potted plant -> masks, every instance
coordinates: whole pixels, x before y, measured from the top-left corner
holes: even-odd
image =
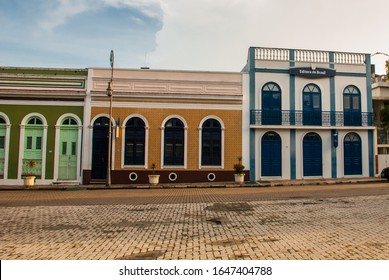
[[[243,171],[244,171],[245,167],[246,166],[242,165],[242,157],[238,157],[238,163],[234,165],[234,169],[235,171],[234,176],[235,178],[235,182],[243,183],[244,181],[244,177],[245,175]]]
[[[152,174],[148,175],[149,179],[149,183],[152,185],[157,185],[159,183],[159,179],[160,175],[155,174],[156,163],[152,163],[150,167],[152,170]]]
[[[36,165],[36,161],[32,159],[26,162],[26,168],[27,172],[25,174],[24,180],[24,184],[26,187],[30,187],[34,185],[35,183],[36,176],[34,175],[33,170],[34,169]]]

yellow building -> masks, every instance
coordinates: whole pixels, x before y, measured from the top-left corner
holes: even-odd
[[[111,179],[113,184],[139,184],[148,183],[148,175],[153,172],[152,167],[155,164],[155,174],[159,174],[161,183],[182,182],[233,181],[233,166],[242,154],[242,73],[156,70],[144,69],[115,69],[113,76],[112,116],[111,121],[112,128]],[[88,184],[106,181],[108,166],[108,135],[110,99],[106,92],[111,76],[111,69],[89,68],[88,85],[84,116],[83,161],[83,183]]]

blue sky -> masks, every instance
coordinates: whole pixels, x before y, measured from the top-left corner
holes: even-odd
[[[0,66],[52,67],[75,67],[79,68],[94,67],[109,67],[109,53],[112,48],[115,52],[115,66],[122,68],[138,68],[142,66],[148,66],[155,69],[166,69],[240,71],[246,63],[247,51],[250,46],[312,49],[372,53],[378,52],[389,53],[389,39],[387,33],[387,11],[389,11],[389,1],[385,0],[368,1],[363,0],[218,0],[20,0],[0,0]],[[389,58],[382,55],[372,57],[378,73],[384,73],[384,61]]]

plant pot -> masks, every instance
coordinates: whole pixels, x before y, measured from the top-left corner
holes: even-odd
[[[160,175],[148,175],[149,179],[149,183],[152,185],[157,185],[159,183],[159,179]]]
[[[24,179],[24,184],[26,187],[30,187],[34,186],[35,182],[35,178],[37,177],[33,176],[26,176]]]
[[[234,174],[235,180],[235,182],[239,183],[243,183],[244,182],[244,178],[245,174]]]

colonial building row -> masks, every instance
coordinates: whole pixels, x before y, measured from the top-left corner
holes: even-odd
[[[147,176],[153,172],[160,174],[162,183],[183,182],[233,181],[233,166],[242,156],[247,180],[315,178],[337,178],[361,176],[374,176],[375,127],[373,122],[370,55],[349,53],[284,49],[250,48],[246,67],[240,72],[218,72],[136,69],[114,69],[113,82],[112,114],[109,120],[111,106],[106,90],[111,77],[111,68],[69,69],[49,69],[0,67],[0,184],[23,184],[22,178],[27,174],[35,174],[38,184],[71,183],[88,184],[106,181],[109,153],[112,167],[112,184],[142,184],[148,182]],[[108,152],[109,121],[112,128],[111,153]]]

